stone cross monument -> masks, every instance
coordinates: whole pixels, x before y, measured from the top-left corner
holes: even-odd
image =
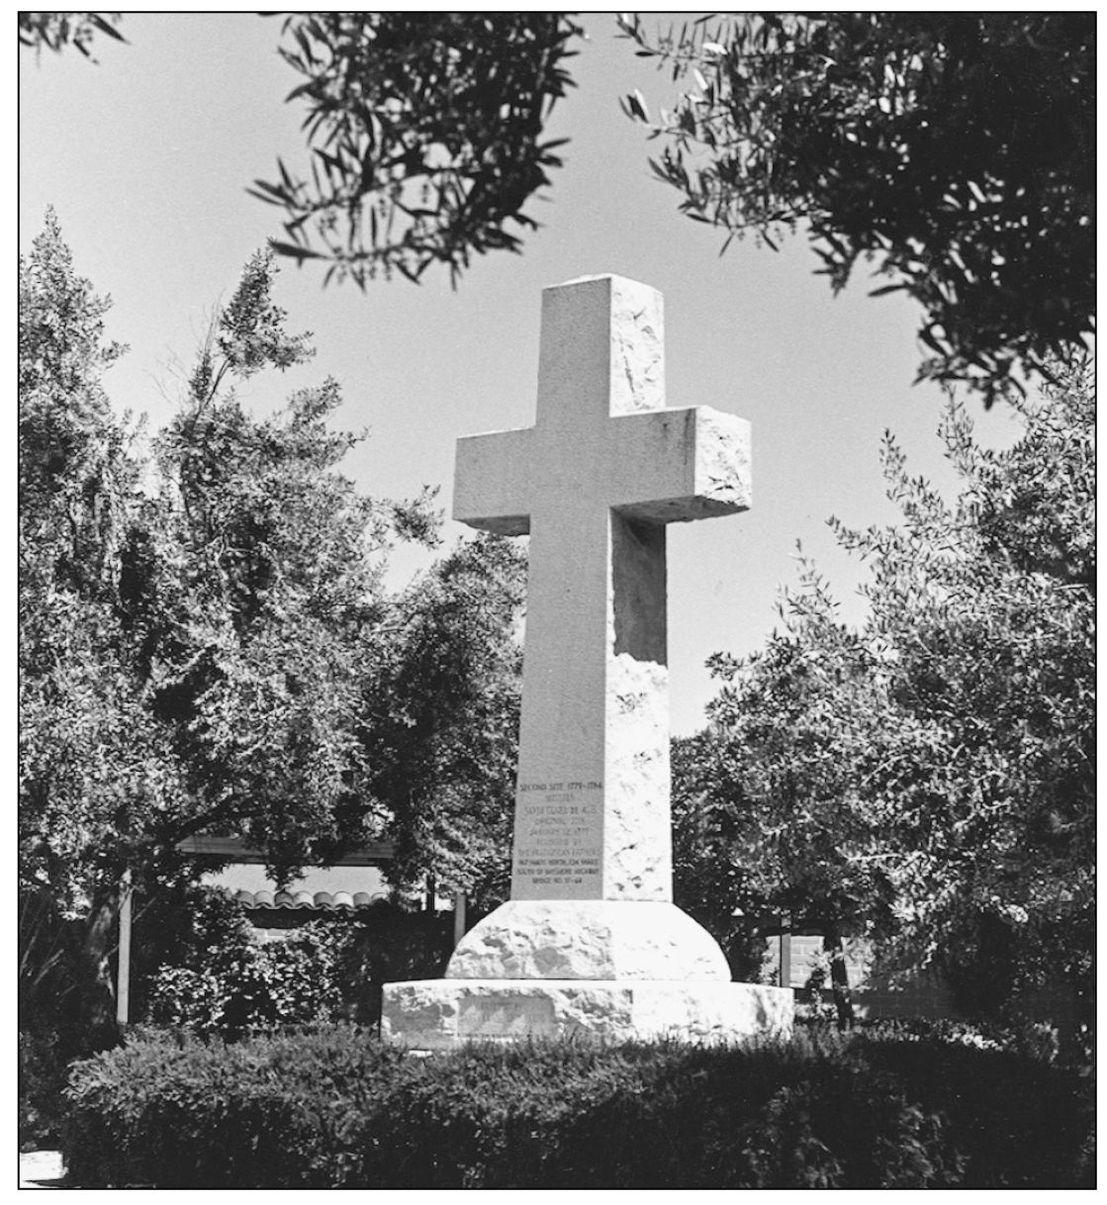
[[[673,410],[664,408],[662,298],[654,289],[616,276],[598,275],[544,291],[536,426],[458,440],[453,517],[474,527],[507,535],[530,534],[522,708],[515,817],[511,899],[470,931],[457,946],[443,980],[390,984],[384,991],[384,1032],[413,1046],[434,1050],[468,1040],[586,1032],[609,1039],[675,1036],[717,1041],[791,1028],[791,991],[731,982],[725,957],[707,932],[672,904],[666,597],[666,524],[744,511],[750,504],[749,431],[744,420],[704,407]]]

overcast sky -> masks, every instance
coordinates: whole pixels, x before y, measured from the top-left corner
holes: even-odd
[[[779,587],[794,582],[796,540],[835,584],[847,619],[864,614],[856,590],[865,570],[836,549],[824,521],[833,513],[855,527],[892,520],[877,461],[881,432],[890,427],[907,451],[912,472],[951,483],[935,434],[943,401],[937,388],[911,385],[919,359],[917,308],[897,295],[870,300],[864,277],[834,299],[801,238],[773,253],[746,240],[719,256],[723,235],[677,214],[678,194],[650,178],[645,157],[657,152],[619,110],[618,97],[638,86],[654,111],[674,98],[672,81],[617,38],[610,14],[584,17],[589,39],[571,65],[578,86],[557,108],[548,134],[572,139],[545,201],[530,206],[544,227],[527,239],[523,256],[493,255],[477,262],[454,293],[443,270],[418,287],[402,282],[321,287],[321,270],[283,268],[276,291],[293,331],[314,331],[317,357],[303,369],[253,380],[240,395],[260,410],[272,410],[293,389],[334,375],[345,391],[340,425],[372,432],[345,465],[365,493],[412,497],[425,484],[437,485],[448,512],[457,436],[533,423],[541,289],[582,275],[612,272],[648,283],[665,294],[669,405],[709,405],[746,417],[753,429],[754,507],[746,515],[670,527],[670,658],[674,731],[684,734],[702,725],[704,704],[716,692],[703,663],[713,651],[752,652],[773,628]],[[307,161],[299,129],[304,112],[282,100],[298,79],[276,54],[280,20],[248,14],[126,15],[121,26],[129,45],[98,41],[96,66],[76,54],[20,53],[20,246],[26,250],[53,203],[79,272],[114,299],[108,331],[132,350],[105,378],[117,406],[147,413],[155,430],[171,415],[213,308],[229,298],[246,258],[279,230],[279,212],[245,193],[255,178],[273,179],[278,154],[294,167]],[[1009,442],[1010,418],[969,401],[983,439]],[[395,581],[407,580],[428,558],[409,554],[395,559]],[[449,522],[448,544],[465,530]]]

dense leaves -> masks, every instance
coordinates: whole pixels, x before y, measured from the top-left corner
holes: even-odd
[[[269,368],[286,368],[311,354],[307,335],[290,335],[272,296],[274,260],[264,253],[251,259],[231,300],[215,319],[175,418],[155,439],[153,459],[140,453],[135,432],[113,413],[100,380],[120,349],[104,339],[106,305],[76,273],[53,214],[44,232],[20,268],[20,874],[31,917],[24,949],[28,1012],[44,1019],[56,1002],[56,926],[76,923],[84,971],[69,970],[88,1006],[88,983],[101,981],[100,1014],[106,1016],[107,964],[124,875],[149,899],[165,884],[200,873],[177,849],[181,839],[201,831],[234,835],[266,851],[271,871],[283,881],[364,841],[398,837],[405,853],[396,877],[435,868],[448,885],[467,887],[505,865],[521,564],[510,546],[488,540],[461,547],[409,593],[393,597],[381,584],[388,550],[399,539],[435,543],[438,520],[430,490],[410,503],[362,497],[338,466],[358,436],[330,427],[342,397],[335,381],[296,392],[272,417],[257,418],[237,399],[232,385]]]
[[[322,259],[330,263],[326,279],[350,277],[362,288],[368,279],[397,272],[416,281],[433,262],[448,264],[454,282],[474,255],[497,249],[520,250],[519,231],[537,226],[524,209],[561,161],[555,152],[559,142],[540,138],[552,107],[572,83],[563,63],[579,30],[563,13],[331,13],[289,14],[284,21],[281,55],[304,78],[287,99],[306,99],[311,180],[294,178],[280,161],[278,182],[256,182],[255,195],[286,210],[286,241],[272,243],[277,252],[297,260]]]
[[[325,922],[314,921],[289,934],[288,939],[260,943],[253,939],[251,926],[240,910],[237,928],[218,942],[206,945],[187,965],[162,965],[146,987],[147,1007],[143,1015],[153,1021],[235,1036],[252,1029],[339,1020],[343,1001],[336,972],[338,945],[334,933]]]
[[[25,265],[21,373],[21,557],[23,875],[29,883],[48,886],[65,907],[81,911],[130,867],[155,867],[186,834],[219,825],[271,850],[274,868],[292,871],[327,841],[365,837],[365,818],[352,818],[361,762],[352,719],[355,684],[372,652],[371,633],[381,568],[372,561],[398,528],[397,508],[363,499],[334,468],[355,437],[330,432],[325,422],[341,401],[335,383],[294,395],[285,411],[268,420],[253,419],[221,383],[305,358],[305,341],[283,335],[283,316],[268,299],[273,264],[265,255],[252,261],[202,356],[179,414],[158,440],[158,463],[147,472],[106,402],[98,378],[114,349],[100,347],[102,305],[78,277],[53,223]]]
[[[747,870],[733,855],[741,829],[728,793],[706,789],[705,777],[709,755],[704,733],[690,738],[675,738],[671,744],[672,788],[673,902],[707,929],[723,949],[735,981],[758,982],[765,953],[764,942],[754,933],[754,921],[765,908],[765,895],[748,879]]]
[[[136,909],[137,957],[133,963],[132,1015],[140,1021],[181,1026],[195,1032],[235,1037],[278,1027],[354,1019],[379,1025],[383,983],[441,976],[451,953],[452,919],[449,913],[413,911],[383,898],[354,913],[339,909],[272,934],[261,943],[242,905],[221,889],[184,884],[178,889],[165,890]]]
[[[716,1049],[675,1044],[606,1046],[570,1041],[473,1048],[416,1060],[355,1030],[333,1027],[314,1034],[249,1039],[229,1046],[165,1033],[130,1038],[126,1047],[77,1066],[71,1089],[73,1112],[62,1147],[72,1182],[79,1186],[487,1188],[1086,1187],[1094,1173],[1091,1140],[1093,1093],[1076,1075],[1025,1057],[936,1040],[881,1036]]]
[[[1010,450],[995,453],[976,446],[964,411],[952,405],[942,435],[962,479],[962,493],[952,505],[907,472],[903,456],[889,438],[884,450],[889,492],[904,514],[899,526],[854,533],[835,523],[841,541],[872,564],[871,615],[859,631],[840,623],[825,585],[809,567],[799,590],[786,595],[783,629],[745,662],[719,655],[713,665],[725,685],[710,710],[711,726],[683,749],[685,809],[726,820],[729,858],[746,893],[829,929],[878,936],[903,967],[918,968],[933,962],[993,978],[987,1003],[1010,1002],[1011,994],[1059,980],[1090,1001],[1094,862],[1094,696],[1093,399],[1088,366],[1083,361],[1052,369],[1063,382],[1036,401],[1018,402],[1026,432]]]
[[[380,555],[401,528],[431,534],[426,498],[406,508],[361,497],[336,467],[357,436],[330,431],[326,421],[342,402],[336,382],[295,393],[276,417],[258,421],[232,395],[215,392],[223,374],[250,375],[261,365],[303,358],[297,342],[284,336],[258,275],[272,273],[267,257],[250,265],[212,343],[223,349],[212,364],[206,351],[193,378],[191,397],[158,442],[168,545],[181,553],[175,562],[136,547],[128,620],[144,635],[157,712],[171,722],[191,787],[208,805],[188,827],[221,826],[270,851],[272,868],[282,877],[329,851],[335,844],[378,837],[382,817],[365,805],[365,766],[354,726],[361,682],[380,652],[376,636],[384,610]]]
[[[870,259],[890,282],[876,293],[904,290],[921,304],[926,316],[919,336],[930,354],[919,375],[937,380],[966,379],[991,394],[1011,381],[1013,370],[1048,372],[1047,356],[1066,353],[1092,331],[1095,305],[1094,113],[1095,13],[868,13],[745,14],[651,38],[637,16],[622,18],[621,28],[644,56],[656,58],[695,86],[651,128],[667,142],[654,172],[683,193],[682,211],[739,235],[752,228],[770,245],[773,232],[805,226],[835,290],[842,288],[859,260]],[[632,118],[649,121],[644,99],[637,93],[623,103]]]
[[[133,673],[117,610],[121,559],[139,486],[139,468],[129,449],[132,433],[113,414],[100,384],[100,374],[122,350],[104,340],[103,315],[107,306],[75,272],[53,213],[48,214],[44,231],[20,268],[19,427],[20,442],[19,579],[20,651],[20,881],[32,913],[45,916],[43,898],[59,913],[55,920],[27,931],[29,987],[48,954],[40,939],[45,931],[67,917],[83,916],[89,949],[102,951],[122,875],[157,818],[172,808],[181,788],[179,770],[166,733],[149,710],[142,680]],[[93,967],[74,972],[82,985],[95,976]]]
[[[398,845],[391,873],[396,880],[418,881],[421,874],[434,872],[440,880],[485,905],[507,898],[522,652],[518,636],[525,579],[525,556],[515,543],[498,537],[479,537],[440,562],[397,603],[397,634],[369,687],[361,711],[376,797],[389,802],[394,819],[390,831]]]

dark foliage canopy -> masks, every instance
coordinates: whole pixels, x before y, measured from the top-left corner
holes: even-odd
[[[844,287],[859,259],[872,261],[889,282],[874,292],[906,291],[926,313],[919,336],[927,351],[920,378],[970,381],[991,397],[1018,373],[1047,373],[1046,356],[1065,353],[1093,329],[1095,240],[1095,13],[860,13],[745,16],[700,22],[650,38],[637,15],[620,19],[642,56],[654,57],[694,85],[651,129],[666,145],[653,171],[683,194],[681,209],[692,218],[724,228],[731,237],[752,230],[770,246],[774,232],[805,227],[835,291]],[[632,118],[649,122],[644,99],[637,93],[623,103]]]
[[[448,264],[454,281],[473,255],[497,249],[520,250],[520,237],[509,227],[534,228],[537,224],[522,208],[549,180],[549,170],[560,165],[556,141],[540,139],[551,109],[572,82],[563,64],[579,28],[562,13],[290,13],[284,20],[281,55],[304,79],[286,99],[307,101],[305,128],[311,153],[310,180],[295,178],[280,160],[278,182],[256,182],[255,195],[286,210],[286,241],[272,244],[283,256],[331,261],[326,278],[348,276],[363,288],[368,279],[397,272],[416,281],[433,262]]]

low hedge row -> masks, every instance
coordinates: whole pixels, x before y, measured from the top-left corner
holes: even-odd
[[[991,1187],[1088,1185],[1092,1180],[1091,1097],[1088,1082],[1071,1072],[1022,1056],[928,1039],[798,1036],[790,1042],[718,1050],[675,1045],[602,1047],[564,1043],[473,1049],[422,1059],[408,1057],[349,1026],[308,1034],[250,1038],[231,1044],[168,1032],[148,1032],[74,1067],[63,1150],[71,1182],[88,1187],[147,1185],[162,1187]]]

